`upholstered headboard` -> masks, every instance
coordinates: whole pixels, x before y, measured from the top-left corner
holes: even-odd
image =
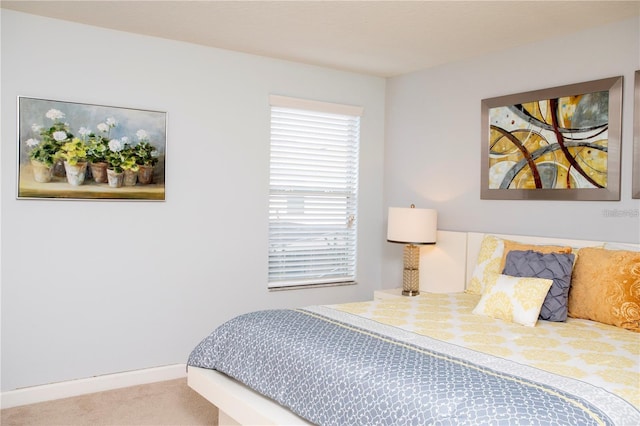
[[[420,287],[421,291],[440,293],[464,291],[476,265],[477,258],[485,233],[449,231],[438,231],[436,244],[432,246],[425,246],[421,247],[420,264]],[[547,237],[498,234],[491,233],[490,235],[522,243],[567,246],[575,248],[600,246],[615,249],[621,248],[640,250],[640,244],[633,244],[597,241],[568,239]]]

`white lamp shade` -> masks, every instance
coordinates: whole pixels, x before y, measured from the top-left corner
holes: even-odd
[[[387,241],[392,242],[411,244],[432,244],[436,242],[437,224],[437,211],[432,209],[404,208],[390,207],[388,213],[388,220]]]

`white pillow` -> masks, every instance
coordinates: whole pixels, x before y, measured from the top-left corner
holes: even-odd
[[[525,277],[516,277],[493,273],[489,273],[486,277],[487,286],[473,313],[532,327],[536,324],[542,305],[554,280],[548,279]]]

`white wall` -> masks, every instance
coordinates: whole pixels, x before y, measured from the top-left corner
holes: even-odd
[[[631,183],[633,136],[633,71],[640,69],[640,21],[636,18],[599,28],[457,63],[450,64],[390,79],[387,84],[387,107],[384,196],[386,206],[407,206],[413,202],[417,207],[436,208],[439,214],[439,228],[444,230],[490,232],[509,234],[522,234],[638,243],[640,239],[640,200],[631,200]],[[621,183],[621,200],[617,202],[480,200],[480,115],[482,99],[610,77],[624,75]],[[400,286],[402,247],[389,244],[384,248],[383,271],[383,288]],[[618,216],[607,215],[605,210],[617,210]]]
[[[380,286],[380,260],[384,243],[382,191],[385,80],[155,38],[139,36],[3,10],[1,14],[2,71],[1,80],[2,131],[1,168],[2,390],[184,362],[192,348],[215,327],[235,314],[257,309],[365,300]],[[267,292],[267,204],[269,150],[269,93],[363,106],[361,149],[358,285],[307,290]],[[16,97],[21,96],[168,111],[166,202],[119,202],[16,200]]]

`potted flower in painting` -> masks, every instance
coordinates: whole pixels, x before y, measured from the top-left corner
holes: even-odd
[[[142,184],[148,184],[152,182],[154,169],[155,164],[158,162],[158,151],[149,141],[149,137],[146,131],[141,129],[137,131],[136,135],[139,141],[135,148],[136,161],[139,167],[138,176],[138,181]]]
[[[42,183],[50,182],[52,180],[53,172],[53,166],[56,159],[56,154],[60,146],[49,141],[44,141],[34,138],[30,138],[25,142],[27,146],[31,148],[29,155],[35,181]],[[40,130],[40,126],[33,124],[32,129],[37,132]]]
[[[121,187],[123,183],[124,171],[121,164],[125,161],[122,152],[124,147],[119,139],[111,139],[108,144],[109,149],[106,156],[107,164],[107,171],[108,185],[111,187]]]
[[[96,183],[107,183],[107,164],[106,157],[108,153],[108,140],[102,136],[96,135],[90,132],[86,145],[87,157],[93,178]],[[82,131],[83,127],[79,130]]]
[[[73,138],[71,141],[67,142],[63,145],[58,153],[59,157],[63,159],[67,178],[67,181],[74,186],[82,185],[85,179],[87,164],[87,159],[86,146],[83,141],[78,138]]]
[[[108,181],[107,174],[107,169],[108,165],[107,161],[109,137],[111,129],[117,126],[117,121],[113,118],[108,118],[103,122],[98,124],[97,128],[100,133],[99,135],[94,134],[91,130],[82,128],[78,131],[86,137],[87,151],[87,155],[89,162],[92,175],[96,183],[105,183]]]
[[[138,179],[138,173],[139,167],[136,161],[137,159],[136,155],[135,150],[128,142],[129,141],[127,137],[121,138],[121,143],[123,144],[123,148],[121,152],[122,158],[122,162],[121,166],[124,172],[123,183],[124,186],[135,186]]]
[[[60,120],[66,115],[57,109],[51,109],[44,115],[54,122],[48,129],[38,124],[31,125],[33,131],[39,135],[41,139],[31,138],[25,142],[31,149],[29,155],[34,173],[34,179],[38,182],[47,182],[51,181],[53,175],[60,176],[64,176],[64,169],[61,162],[59,162],[56,153],[60,150],[63,143],[74,137],[69,131],[69,125]]]

